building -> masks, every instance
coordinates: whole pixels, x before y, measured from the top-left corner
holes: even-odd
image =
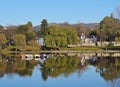
[[[82,33],[81,36],[81,45],[84,46],[97,46],[97,38],[93,35],[92,34],[89,38],[87,37]]]
[[[44,38],[37,38],[37,43],[41,45],[42,46],[44,46]]]

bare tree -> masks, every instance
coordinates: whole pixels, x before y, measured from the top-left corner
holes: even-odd
[[[116,7],[115,10],[116,12],[115,13],[116,17],[120,20],[120,7]]]

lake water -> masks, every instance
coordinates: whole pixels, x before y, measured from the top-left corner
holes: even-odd
[[[44,61],[32,59],[32,60],[24,60],[18,55],[12,55],[8,56],[1,54],[0,57],[0,86],[3,87],[120,87],[120,54],[118,53],[114,54],[114,53],[107,54],[103,53],[70,53],[68,54],[47,54],[47,57]]]

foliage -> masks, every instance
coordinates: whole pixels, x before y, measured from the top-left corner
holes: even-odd
[[[14,40],[13,38],[15,46],[25,46],[26,44],[26,38],[24,34],[18,34],[14,35]]]
[[[75,57],[69,57],[69,58],[65,56],[61,57],[55,58],[49,58],[41,65],[42,67],[42,76],[44,80],[46,80],[48,76],[55,77],[59,76],[61,74],[68,75],[73,72],[74,72],[78,69],[78,65],[80,61],[79,58]]]
[[[105,33],[105,39],[109,41],[113,41],[117,35],[119,31],[120,27],[120,23],[118,19],[112,17],[108,17],[108,16],[104,18],[100,23],[100,29],[104,30],[105,31],[101,33]]]
[[[35,40],[36,35],[35,34],[32,30],[32,24],[33,23],[29,22],[28,23],[23,25],[19,25],[16,29],[17,33],[22,34],[23,34],[27,37],[26,38],[27,43],[29,40]]]
[[[10,46],[8,45],[13,45],[13,38],[16,33],[16,27],[14,26],[8,26],[6,30],[5,29],[5,33],[7,40],[7,45]]]
[[[67,42],[68,44],[72,44],[73,45],[78,43],[79,42],[79,38],[76,30],[73,28],[69,26],[64,26],[63,29],[65,30],[67,37]]]
[[[47,35],[45,37],[45,42],[46,46],[59,47],[65,47],[67,45],[66,38],[66,33],[62,30],[64,29],[60,29],[60,27],[56,26],[50,26],[48,29]]]
[[[36,47],[40,47],[40,45],[35,41],[37,40],[30,40],[28,43],[29,46]]]
[[[77,43],[79,39],[77,35],[77,34],[76,30],[70,27],[62,27],[55,25],[48,27],[48,29],[47,33],[45,37],[45,45],[48,46],[52,47],[50,46],[55,47],[65,47],[69,44],[77,44]]]
[[[4,48],[4,47],[7,42],[7,40],[5,34],[0,33],[0,49],[3,48]]]
[[[39,33],[39,37],[43,37],[44,38],[47,32],[48,28],[48,24],[46,19],[43,19],[40,26],[40,31],[37,33]]]
[[[97,63],[96,68],[97,66],[97,71],[99,71],[100,75],[107,81],[111,80],[112,82],[113,80],[118,78],[120,74],[120,68],[119,70],[120,66],[120,59],[116,57],[117,58],[111,58],[110,56],[106,58],[103,58]]]
[[[6,55],[2,55],[2,57],[5,57],[9,60],[4,59],[1,63],[0,61],[0,72],[4,72],[7,76],[7,74],[12,75],[10,74],[15,73],[21,76],[31,76],[33,72],[33,70],[35,66],[37,63],[37,61],[26,61],[22,60],[18,57],[21,57],[17,55],[18,56],[13,55],[11,56],[7,55],[6,57]]]
[[[83,34],[87,35],[88,31],[84,25],[80,23],[78,24],[77,25],[75,28],[77,31],[79,37],[81,37],[81,34]]]

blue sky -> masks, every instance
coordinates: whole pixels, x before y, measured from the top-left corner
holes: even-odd
[[[34,24],[32,25],[38,25],[41,23],[42,19],[47,19],[49,23],[54,22],[61,23],[65,22],[74,23],[82,22],[87,23],[92,23],[96,22],[99,23],[104,17],[109,15],[113,12],[114,12],[116,7],[119,6],[120,8],[120,0],[0,0],[0,24],[5,26],[8,25],[17,25],[26,23],[26,22],[30,21]]]

